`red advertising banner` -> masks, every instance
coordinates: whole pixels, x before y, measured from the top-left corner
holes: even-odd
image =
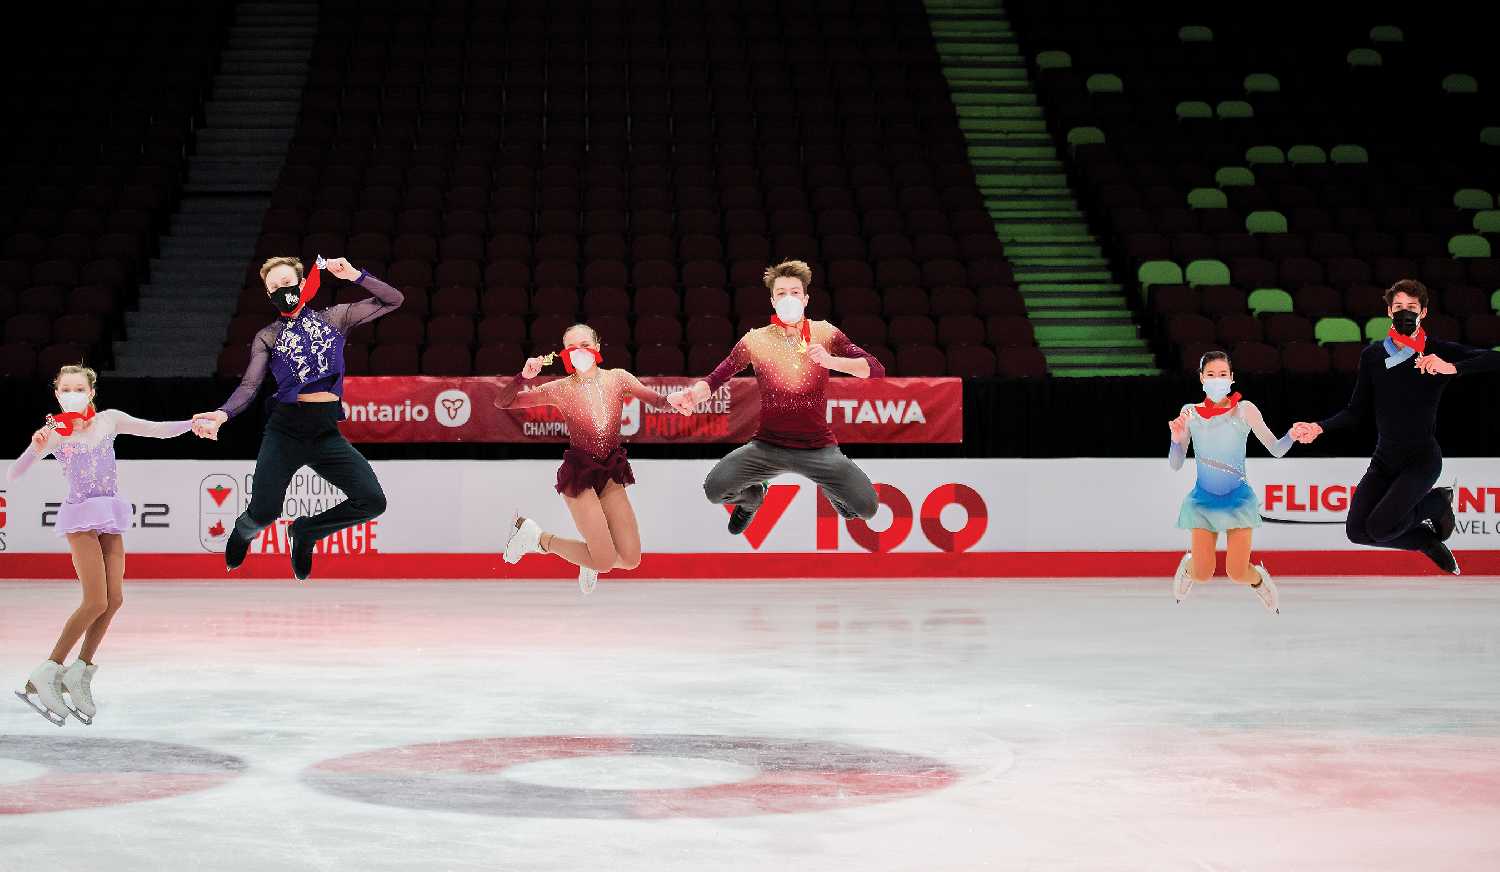
[[[558,409],[550,407],[503,410],[494,408],[494,400],[510,377],[348,377],[345,382],[343,434],[353,442],[567,442],[567,427]],[[875,379],[833,378],[827,388],[827,419],[840,443],[958,443],[963,439],[962,382],[956,378],[895,378]],[[755,378],[734,378],[690,416],[678,415],[664,398],[696,383],[697,378],[648,377],[641,380],[664,397],[660,404],[627,399],[622,418],[622,432],[627,442],[746,442],[759,427],[760,391]]]

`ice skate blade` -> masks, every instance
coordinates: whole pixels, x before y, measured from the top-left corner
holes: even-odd
[[[58,727],[63,727],[66,721],[66,717],[57,715],[44,707],[33,701],[28,694],[20,691],[13,692],[16,697],[39,714]]]
[[[84,714],[76,708],[69,706],[70,714],[81,723],[85,725],[92,725],[93,721],[93,717]]]

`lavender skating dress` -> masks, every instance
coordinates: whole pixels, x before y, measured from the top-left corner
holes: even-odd
[[[75,532],[122,533],[132,525],[131,503],[117,494],[117,470],[114,442],[119,433],[167,439],[189,432],[192,421],[152,422],[135,418],[117,410],[105,410],[96,414],[88,428],[76,430],[67,437],[51,430],[45,448],[40,453],[29,447],[7,472],[7,479],[14,482],[37,460],[51,453],[60,461],[68,487],[68,494],[57,514],[57,535],[62,536]]]

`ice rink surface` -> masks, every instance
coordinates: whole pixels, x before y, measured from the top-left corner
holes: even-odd
[[[1282,581],[1282,615],[1267,615],[1250,592],[1218,579],[1175,606],[1167,581],[609,582],[585,599],[571,583],[405,582],[127,583],[126,602],[98,659],[96,725],[54,728],[7,693],[0,709],[0,870],[694,870],[1500,870],[1500,584],[1493,581]],[[0,582],[0,672],[13,690],[43,657],[78,595],[74,583]]]

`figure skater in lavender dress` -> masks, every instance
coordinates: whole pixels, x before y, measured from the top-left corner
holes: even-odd
[[[1293,444],[1291,432],[1277,439],[1268,428],[1258,407],[1229,391],[1234,379],[1228,354],[1212,350],[1201,357],[1199,375],[1206,395],[1203,403],[1183,405],[1178,417],[1169,422],[1171,442],[1168,458],[1172,470],[1181,469],[1191,443],[1196,457],[1197,482],[1182,503],[1176,526],[1191,531],[1191,549],[1181,560],[1174,579],[1174,594],[1179,603],[1186,598],[1196,581],[1207,581],[1215,572],[1217,536],[1223,532],[1227,543],[1226,572],[1233,581],[1250,586],[1268,611],[1280,612],[1277,586],[1263,565],[1250,565],[1253,528],[1261,526],[1260,505],[1245,473],[1247,438],[1252,432],[1272,456],[1283,457]]]
[[[563,496],[583,541],[565,538],[544,531],[531,519],[517,516],[508,539],[503,558],[513,564],[530,552],[552,553],[580,567],[579,582],[583,594],[592,592],[599,574],[614,568],[633,569],[640,563],[641,545],[638,523],[625,487],[636,482],[620,438],[623,403],[630,397],[665,406],[665,401],[625,369],[602,369],[599,334],[587,324],[576,324],[564,332],[562,357],[568,376],[532,388],[529,383],[556,354],[527,359],[522,372],[496,397],[494,404],[499,410],[551,405],[560,409],[568,425],[570,443],[557,474],[555,490]]]
[[[117,493],[117,473],[114,443],[118,434],[170,438],[189,432],[192,421],[147,422],[113,409],[94,412],[96,375],[94,370],[80,366],[63,366],[53,383],[61,413],[48,417],[47,425],[33,434],[30,447],[8,468],[7,479],[14,482],[37,460],[51,454],[58,459],[69,491],[57,514],[57,534],[66,537],[82,591],[82,603],[67,621],[48,659],[31,673],[24,689],[15,695],[60,728],[70,714],[84,724],[91,724],[97,709],[91,693],[96,654],[115,614],[121,608],[125,558],[122,534],[132,523],[132,504]],[[83,643],[77,660],[65,668],[64,662],[81,637]]]

